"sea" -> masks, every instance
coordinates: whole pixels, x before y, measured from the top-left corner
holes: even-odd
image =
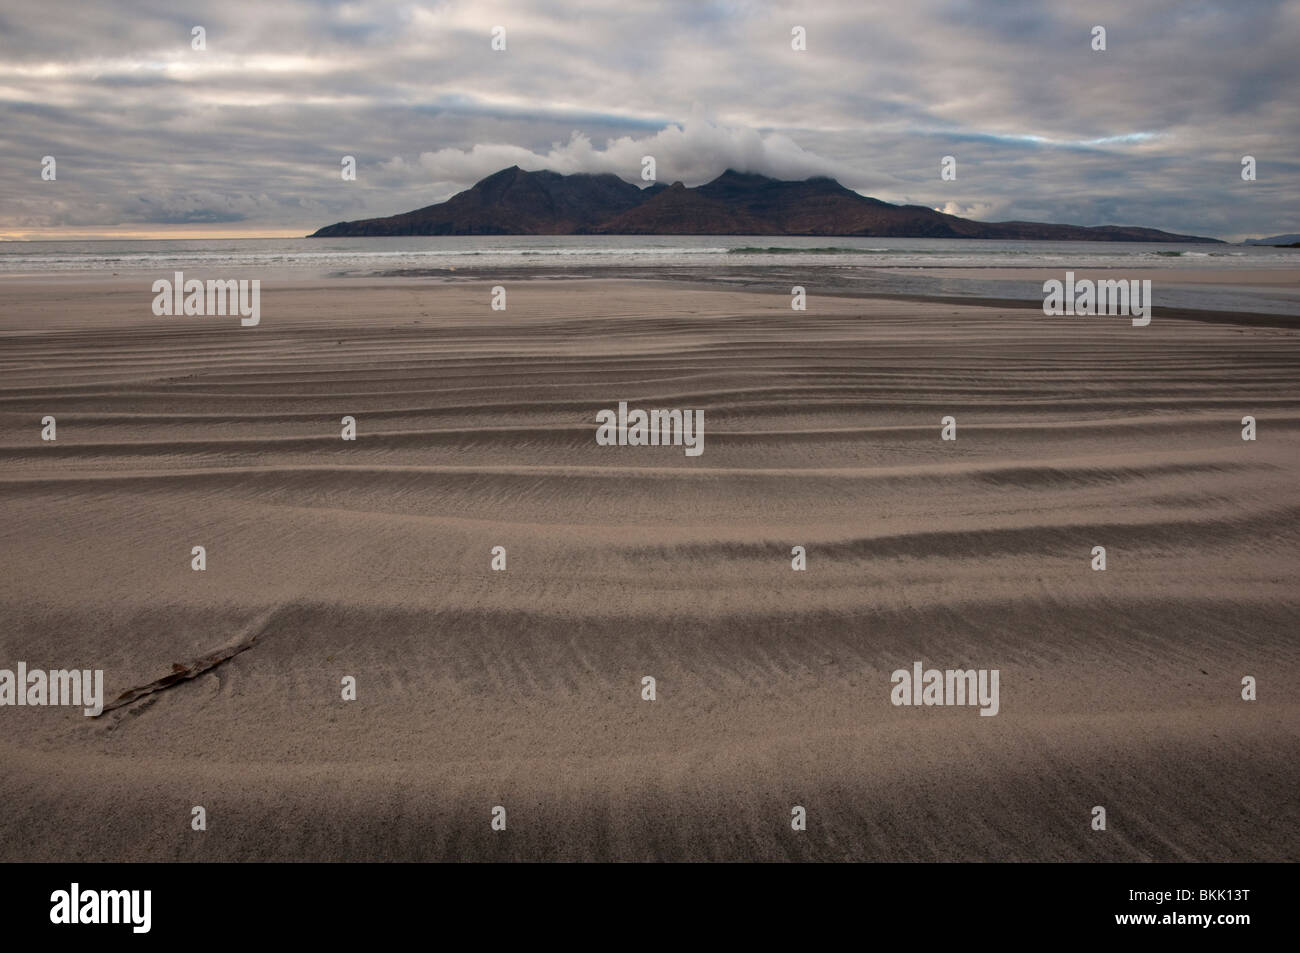
[[[329,278],[407,276],[436,280],[487,279],[493,275],[535,277],[669,276],[732,282],[763,273],[800,280],[815,294],[818,276],[834,275],[836,285],[868,293],[1042,300],[1044,270],[1063,278],[1066,271],[1107,270],[1107,278],[1173,269],[1197,272],[1195,283],[1153,281],[1155,306],[1300,315],[1300,284],[1253,284],[1232,272],[1297,269],[1300,250],[1244,245],[994,241],[985,240],[742,236],[456,236],[452,237],[192,239],[41,241],[0,241],[0,277],[140,278],[149,281],[183,270],[188,278],[263,278],[263,282]],[[1020,278],[1014,269],[1034,270]]]

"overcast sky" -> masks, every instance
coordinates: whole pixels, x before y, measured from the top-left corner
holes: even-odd
[[[992,2],[639,2],[635,0],[422,3],[200,0],[0,0],[0,238],[93,235],[301,235],[338,220],[393,214],[440,201],[502,167],[609,172],[639,182],[641,155],[655,155],[659,181],[700,184],[730,167],[791,179],[826,173],[865,194],[982,219],[1140,225],[1230,239],[1300,231],[1300,2],[1159,0]],[[340,159],[356,156],[357,181],[342,181]],[[1257,158],[1257,181],[1241,180],[1242,156]],[[944,155],[957,159],[956,181],[939,178]],[[42,156],[56,159],[56,181],[41,180]],[[1106,51],[1090,49],[1095,25],[1106,27]],[[490,49],[494,26],[505,27],[506,51]],[[790,48],[794,26],[805,27],[807,50]],[[191,48],[195,25],[206,31],[206,50]]]

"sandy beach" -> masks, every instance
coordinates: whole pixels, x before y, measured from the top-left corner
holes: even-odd
[[[9,282],[0,309],[0,666],[103,668],[108,700],[227,646],[248,646],[206,673],[89,719],[73,707],[0,709],[0,860],[877,860],[1298,861],[1296,790],[1300,782],[1300,328],[1160,317],[1142,329],[1121,318],[1050,318],[1032,309],[810,294],[807,312],[791,312],[789,294],[660,281],[510,281],[507,311],[489,308],[492,282],[373,279],[264,283],[257,328],[228,317],[154,317],[148,280]],[[892,705],[890,673],[914,664],[1000,671],[1000,711]],[[702,408],[706,449],[597,446],[596,413],[624,401],[641,408]],[[792,806],[807,808],[807,831],[791,830]],[[1257,418],[1258,440],[1242,441],[1242,416]],[[957,440],[940,440],[941,418],[956,417]],[[57,418],[57,441],[41,440],[43,416]],[[1093,546],[1107,548],[1107,571],[1090,568]],[[343,416],[356,418],[357,440],[339,439]],[[206,808],[207,831],[191,830],[192,807]],[[806,547],[807,571],[792,571],[793,546]],[[1241,699],[1243,676],[1257,679],[1258,700]],[[191,547],[202,545],[208,568],[191,570]],[[507,808],[507,830],[489,826],[496,805]],[[1092,830],[1093,807],[1106,807],[1107,830]],[[343,677],[356,678],[357,700],[341,699]],[[506,572],[490,568],[496,546],[508,551]],[[642,700],[642,677],[656,678],[657,699]]]

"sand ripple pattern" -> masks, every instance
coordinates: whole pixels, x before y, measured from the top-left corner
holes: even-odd
[[[110,700],[254,632],[246,651],[92,720],[66,709],[0,709],[0,859],[479,859],[1298,860],[1300,766],[1300,337],[1296,330],[1156,318],[1150,327],[959,305],[814,298],[808,313],[792,313],[784,296],[634,282],[536,282],[511,286],[509,312],[489,311],[487,286],[369,282],[263,291],[262,326],[151,317],[147,287],[15,288],[0,317],[0,665],[103,667]],[[1000,668],[1002,713],[892,707],[888,674],[918,658],[937,667]],[[636,407],[703,408],[706,449],[597,447],[594,414],[623,400]],[[212,829],[201,839],[187,829],[190,804],[206,805]],[[493,804],[510,810],[506,836],[487,826]],[[1092,805],[1107,806],[1110,831],[1088,830]],[[808,832],[789,831],[792,804],[808,808]],[[358,702],[339,701],[342,675],[358,677]],[[38,439],[43,415],[58,417],[58,443]],[[489,572],[490,548],[508,548],[508,572]],[[1259,701],[1240,701],[1242,675],[1259,679]],[[207,547],[209,570],[190,571],[190,546]],[[808,548],[808,572],[790,571],[791,546]],[[359,440],[339,440],[341,416],[357,417]],[[957,417],[958,441],[939,440],[941,416]],[[1107,546],[1109,570],[1089,570],[1092,546]],[[644,674],[658,678],[658,702],[639,700]],[[1259,441],[1240,440],[1244,414],[1258,417]]]

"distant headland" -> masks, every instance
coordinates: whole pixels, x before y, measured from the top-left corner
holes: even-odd
[[[950,215],[922,206],[892,204],[863,196],[824,176],[794,182],[730,170],[704,185],[688,189],[680,182],[641,188],[612,174],[561,174],[550,171],[529,172],[514,166],[494,173],[442,203],[388,217],[336,223],[320,229],[308,237],[334,237],[605,234],[614,235],[757,235],[1140,242],[1213,243],[1218,239],[1170,233],[1151,228],[1111,225],[1090,227],[1017,221],[985,223]]]

